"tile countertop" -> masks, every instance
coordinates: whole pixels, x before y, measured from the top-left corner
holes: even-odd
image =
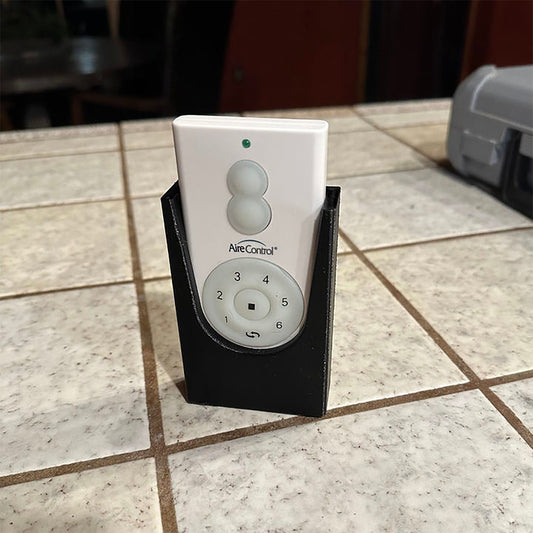
[[[342,187],[342,199],[332,375],[328,415],[320,420],[258,412],[188,405],[180,392],[183,379],[159,197],[177,177],[169,119],[0,134],[0,531],[215,532],[533,532],[533,222],[449,173],[444,146],[450,105],[449,99],[388,104],[267,112],[269,116],[321,118],[330,121],[329,181]]]

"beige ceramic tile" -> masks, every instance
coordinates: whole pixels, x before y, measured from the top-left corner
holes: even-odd
[[[60,292],[0,301],[0,351],[2,355],[0,363],[0,431],[2,446],[1,475],[37,469],[148,448],[150,444],[146,411],[144,379],[136,293],[132,284]]]
[[[370,125],[355,114],[350,106],[340,106],[338,107],[328,107],[308,108],[285,110],[278,110],[251,112],[244,113],[245,116],[257,117],[280,118],[307,119],[313,119],[326,120],[329,124],[329,133],[336,133],[374,129]]]
[[[127,150],[136,149],[173,146],[172,125],[172,118],[165,118],[163,119],[131,121],[121,123],[121,127],[124,145]]]
[[[419,112],[450,111],[452,103],[451,98],[443,98],[441,99],[411,100],[370,104],[357,104],[354,108],[358,113],[364,116],[388,115],[417,113]]]
[[[73,126],[36,129],[23,130],[0,132],[0,144],[15,142],[32,141],[56,139],[75,138],[83,138],[116,135],[119,127],[115,124],[99,124],[97,125]]]
[[[328,178],[348,177],[358,175],[420,168],[433,165],[431,161],[380,131],[366,131],[330,135],[329,139],[328,156]]]
[[[214,531],[225,533],[237,531],[306,532],[401,532],[440,533],[455,532],[484,533],[488,531],[525,533],[533,529],[531,477],[533,473],[533,459],[529,447],[505,420],[477,390],[464,393],[304,425],[190,450],[170,456],[170,463],[178,527],[181,532]]]
[[[439,387],[466,381],[465,377],[367,268],[354,256],[343,256],[338,259],[332,363],[331,387],[328,407],[335,407]]]
[[[141,196],[156,195],[160,196],[177,180],[177,169],[175,153],[173,147],[165,147],[163,148],[158,148],[127,151],[125,154],[128,179],[132,196]]]
[[[74,205],[58,206],[0,212],[0,295],[6,295],[126,280],[132,277],[130,253],[124,201],[109,201]]]
[[[171,127],[173,119],[174,118],[169,117],[165,118],[134,120],[121,122],[120,127],[123,133],[149,132],[168,131]]]
[[[116,125],[107,125],[103,126],[95,126],[60,128],[54,128],[24,132],[10,132],[3,134],[0,138],[0,160],[19,159],[31,157],[40,157],[98,152],[115,151],[119,149],[118,134],[118,129]]]
[[[342,187],[341,227],[355,244],[362,249],[422,241],[430,239],[518,227],[533,226],[531,220],[511,209],[478,188],[464,182],[449,172],[436,168],[336,180],[332,183]]]
[[[387,113],[372,115],[366,115],[365,118],[376,126],[384,129],[436,124],[448,124],[450,116],[450,109],[439,109],[437,110],[428,110],[408,112],[393,113],[389,114]]]
[[[387,130],[389,134],[423,153],[424,155],[440,164],[448,164],[446,148],[447,130],[447,124],[430,125],[401,128],[395,128]]]
[[[507,404],[530,431],[533,431],[533,378],[496,386],[491,389]]]
[[[422,314],[478,375],[483,378],[533,369],[533,332],[531,325],[533,318],[533,229],[417,245],[404,248],[370,252],[369,257]]]
[[[105,533],[126,533],[137,532],[156,533],[162,531],[154,459],[137,461],[59,476],[7,487],[0,490],[0,531],[18,533],[27,532],[51,532],[55,531],[74,533],[100,532]]]
[[[168,130],[162,131],[148,131],[125,133],[123,135],[125,150],[129,150],[162,147],[173,147],[174,145],[172,131],[169,126]]]
[[[145,283],[145,289],[154,348],[157,361],[159,386],[166,443],[189,440],[195,438],[282,419],[289,416],[264,412],[195,405],[186,402],[180,388],[184,378],[177,328],[174,302],[170,279]]]
[[[144,278],[150,278],[170,275],[169,263],[163,218],[160,199],[157,197],[141,198],[133,200],[133,206],[136,232],[140,256],[142,273]]]
[[[102,200],[122,197],[123,193],[120,154],[116,152],[28,159],[0,162],[0,209],[90,200]]]

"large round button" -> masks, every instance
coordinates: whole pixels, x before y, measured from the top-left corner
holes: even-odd
[[[266,172],[258,163],[248,160],[241,160],[232,165],[227,176],[227,182],[228,188],[232,195],[227,207],[227,214],[228,220],[234,229],[242,234],[249,235],[260,233],[270,224],[271,216],[271,207],[263,197],[268,187],[268,178]]]
[[[254,289],[244,289],[235,296],[234,303],[235,308],[239,315],[246,319],[253,320],[259,320],[265,317],[270,312],[270,302],[267,296],[261,291]]]
[[[248,160],[241,160],[232,165],[228,173],[227,180],[228,188],[233,195],[263,196],[268,188],[268,179],[265,171],[258,163]]]
[[[302,293],[297,283],[288,272],[268,261],[252,258],[238,258],[219,264],[207,277],[202,290],[202,307],[206,317],[213,328],[225,338],[239,345],[257,348],[269,348],[279,346],[287,342],[297,334],[301,326],[304,313],[304,301]]]
[[[267,202],[261,197],[252,197],[241,195],[236,195],[230,201],[227,209],[228,219],[230,223],[238,232],[246,235],[250,235],[258,233],[263,230],[269,225],[271,217],[271,211]]]

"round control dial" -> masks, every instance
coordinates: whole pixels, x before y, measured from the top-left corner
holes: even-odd
[[[258,348],[269,348],[283,344],[296,335],[304,314],[304,299],[298,284],[285,270],[274,264],[264,260],[252,258],[241,258],[228,261],[217,266],[206,279],[202,294],[203,309],[208,320],[215,330],[230,341],[243,346]]]

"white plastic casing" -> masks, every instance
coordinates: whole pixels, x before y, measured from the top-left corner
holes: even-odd
[[[266,260],[281,267],[296,280],[304,296],[306,310],[314,261],[317,228],[325,196],[327,157],[327,139],[328,125],[325,121],[229,117],[194,116],[185,115],[174,120],[173,125],[183,211],[189,249],[197,287],[200,296],[207,277],[220,264],[232,259],[248,257]],[[253,235],[240,234],[228,221],[227,208],[232,196],[227,183],[228,171],[236,162],[245,160],[256,162],[265,170],[268,177],[268,187],[263,197],[271,207],[271,220],[265,230]],[[247,245],[251,244],[250,253],[234,250]],[[264,254],[253,253],[253,249],[267,250]],[[243,144],[243,140],[250,141],[247,149]]]

